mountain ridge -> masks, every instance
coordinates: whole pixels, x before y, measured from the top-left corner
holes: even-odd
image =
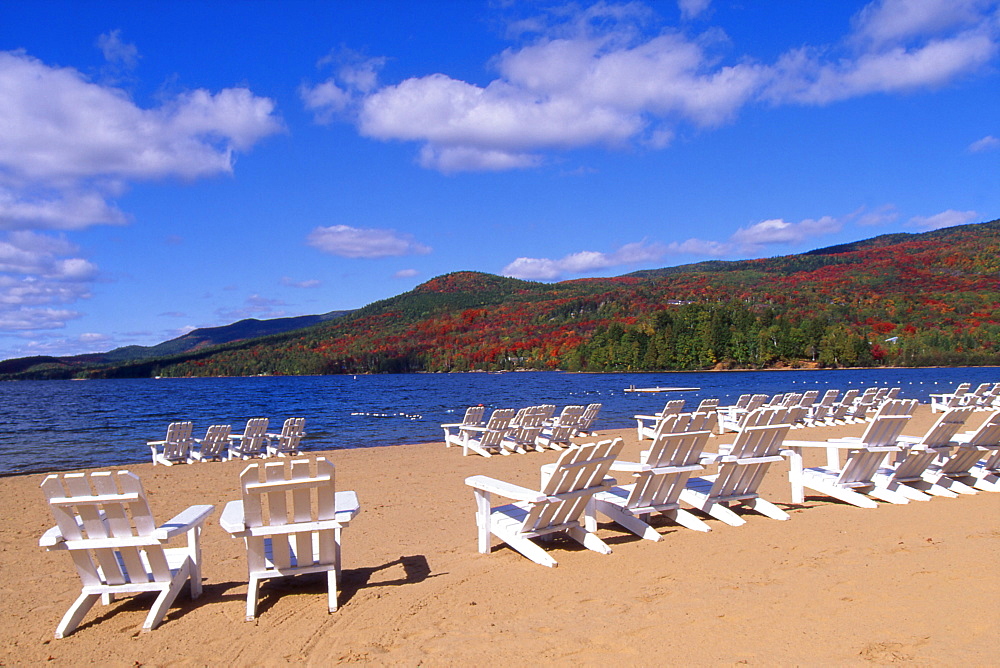
[[[991,317],[1000,307],[1000,220],[921,233],[893,233],[787,256],[731,261],[715,260],[606,278],[583,278],[548,284],[470,271],[453,272],[430,279],[411,290],[308,326],[201,346],[164,357],[146,357],[113,364],[93,364],[93,358],[73,369],[53,370],[50,362],[7,373],[7,377],[67,377],[71,372],[86,377],[348,373],[516,369],[635,370],[898,364],[1000,363],[1000,324]]]

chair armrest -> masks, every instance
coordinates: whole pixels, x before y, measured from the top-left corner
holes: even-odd
[[[65,541],[58,526],[53,526],[42,535],[39,540],[39,546],[49,548],[53,547]]]
[[[635,473],[649,471],[654,468],[651,466],[635,462],[619,461],[615,460],[612,464],[610,468],[611,471],[631,472]]]
[[[517,485],[481,475],[466,478],[465,483],[469,486],[481,491],[498,494],[506,498],[521,501],[537,503],[547,499],[545,495],[536,490],[531,490]]]
[[[223,529],[231,534],[236,534],[245,531],[246,527],[244,521],[244,512],[242,500],[229,501],[224,507],[220,519],[220,525]]]
[[[196,527],[202,525],[215,510],[215,505],[194,505],[186,509],[170,520],[158,527],[154,532],[154,537],[159,540],[168,540],[173,537],[187,532]]]
[[[638,420],[658,420],[663,416],[651,415],[634,415],[633,417]]]
[[[146,444],[149,446],[153,447],[165,444],[168,441],[164,440],[157,440],[153,441],[148,441]]]

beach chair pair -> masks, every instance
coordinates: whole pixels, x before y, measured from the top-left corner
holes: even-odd
[[[156,526],[142,484],[136,475],[125,471],[48,475],[41,485],[57,524],[40,538],[42,548],[69,551],[82,582],[81,593],[57,626],[55,638],[63,638],[77,627],[99,598],[108,606],[120,595],[157,591],[157,596],[142,626],[146,632],[160,624],[185,583],[190,582],[190,598],[197,599],[202,591],[202,562],[200,540],[203,525],[215,509],[212,505],[193,505],[163,525]],[[248,558],[247,620],[255,618],[261,581],[309,573],[327,573],[328,609],[335,612],[341,562],[341,532],[361,510],[355,492],[336,492],[334,464],[322,458],[251,463],[241,474],[242,499],[225,505],[219,524],[234,537],[245,539]],[[173,538],[187,534],[186,547],[165,547]]]

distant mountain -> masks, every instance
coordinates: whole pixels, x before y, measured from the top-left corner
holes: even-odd
[[[97,365],[118,364],[165,357],[191,352],[215,345],[276,334],[306,327],[328,321],[349,314],[349,309],[321,314],[263,320],[245,319],[229,325],[196,329],[184,335],[153,346],[127,346],[114,349],[108,352],[63,357],[37,356],[0,361],[0,374],[18,374],[29,370],[70,371]]]
[[[47,358],[0,368],[7,378],[201,376],[539,369],[602,371],[892,365],[1000,364],[1000,220],[915,234],[891,234],[794,255],[742,261],[712,261],[605,278],[582,279],[546,284],[472,272],[457,272],[434,278],[410,291],[325,321],[252,339],[250,326],[236,323],[224,337],[195,332],[125,361],[91,360],[65,368]]]

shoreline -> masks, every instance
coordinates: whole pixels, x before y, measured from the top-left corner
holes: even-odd
[[[495,540],[488,556],[476,551],[473,495],[463,479],[480,473],[529,487],[538,485],[539,466],[557,459],[554,451],[485,459],[434,443],[314,452],[329,457],[337,467],[337,488],[357,491],[362,511],[344,532],[344,567],[338,613],[325,612],[325,579],[307,576],[265,584],[257,621],[245,623],[246,561],[244,546],[217,526],[222,504],[238,497],[239,461],[163,467],[144,463],[124,467],[142,477],[156,519],[161,523],[192,503],[214,503],[202,540],[205,594],[193,603],[183,591],[158,629],[139,633],[152,596],[126,598],[90,611],[78,630],[62,641],[51,638],[57,622],[79,592],[80,582],[66,554],[38,548],[38,537],[53,523],[38,485],[44,476],[38,473],[0,477],[0,491],[10,508],[0,532],[1,648],[9,664],[121,665],[174,663],[252,665],[351,662],[415,665],[543,663],[595,665],[612,661],[664,665],[733,663],[871,665],[902,661],[922,665],[987,665],[997,661],[1000,579],[992,576],[1000,559],[1000,493],[859,509],[810,492],[804,504],[791,504],[786,463],[775,464],[762,485],[762,495],[792,514],[784,523],[746,511],[746,524],[735,528],[709,518],[709,534],[683,529],[653,516],[660,542],[644,541],[601,519],[597,533],[615,552],[600,556],[558,537],[545,547],[560,563],[554,570],[537,565]],[[790,438],[803,440],[860,434],[865,425],[795,429]],[[605,431],[585,442],[621,435],[627,442],[620,458],[634,460],[640,448],[632,429]],[[934,418],[923,404],[904,433],[922,434]]]

